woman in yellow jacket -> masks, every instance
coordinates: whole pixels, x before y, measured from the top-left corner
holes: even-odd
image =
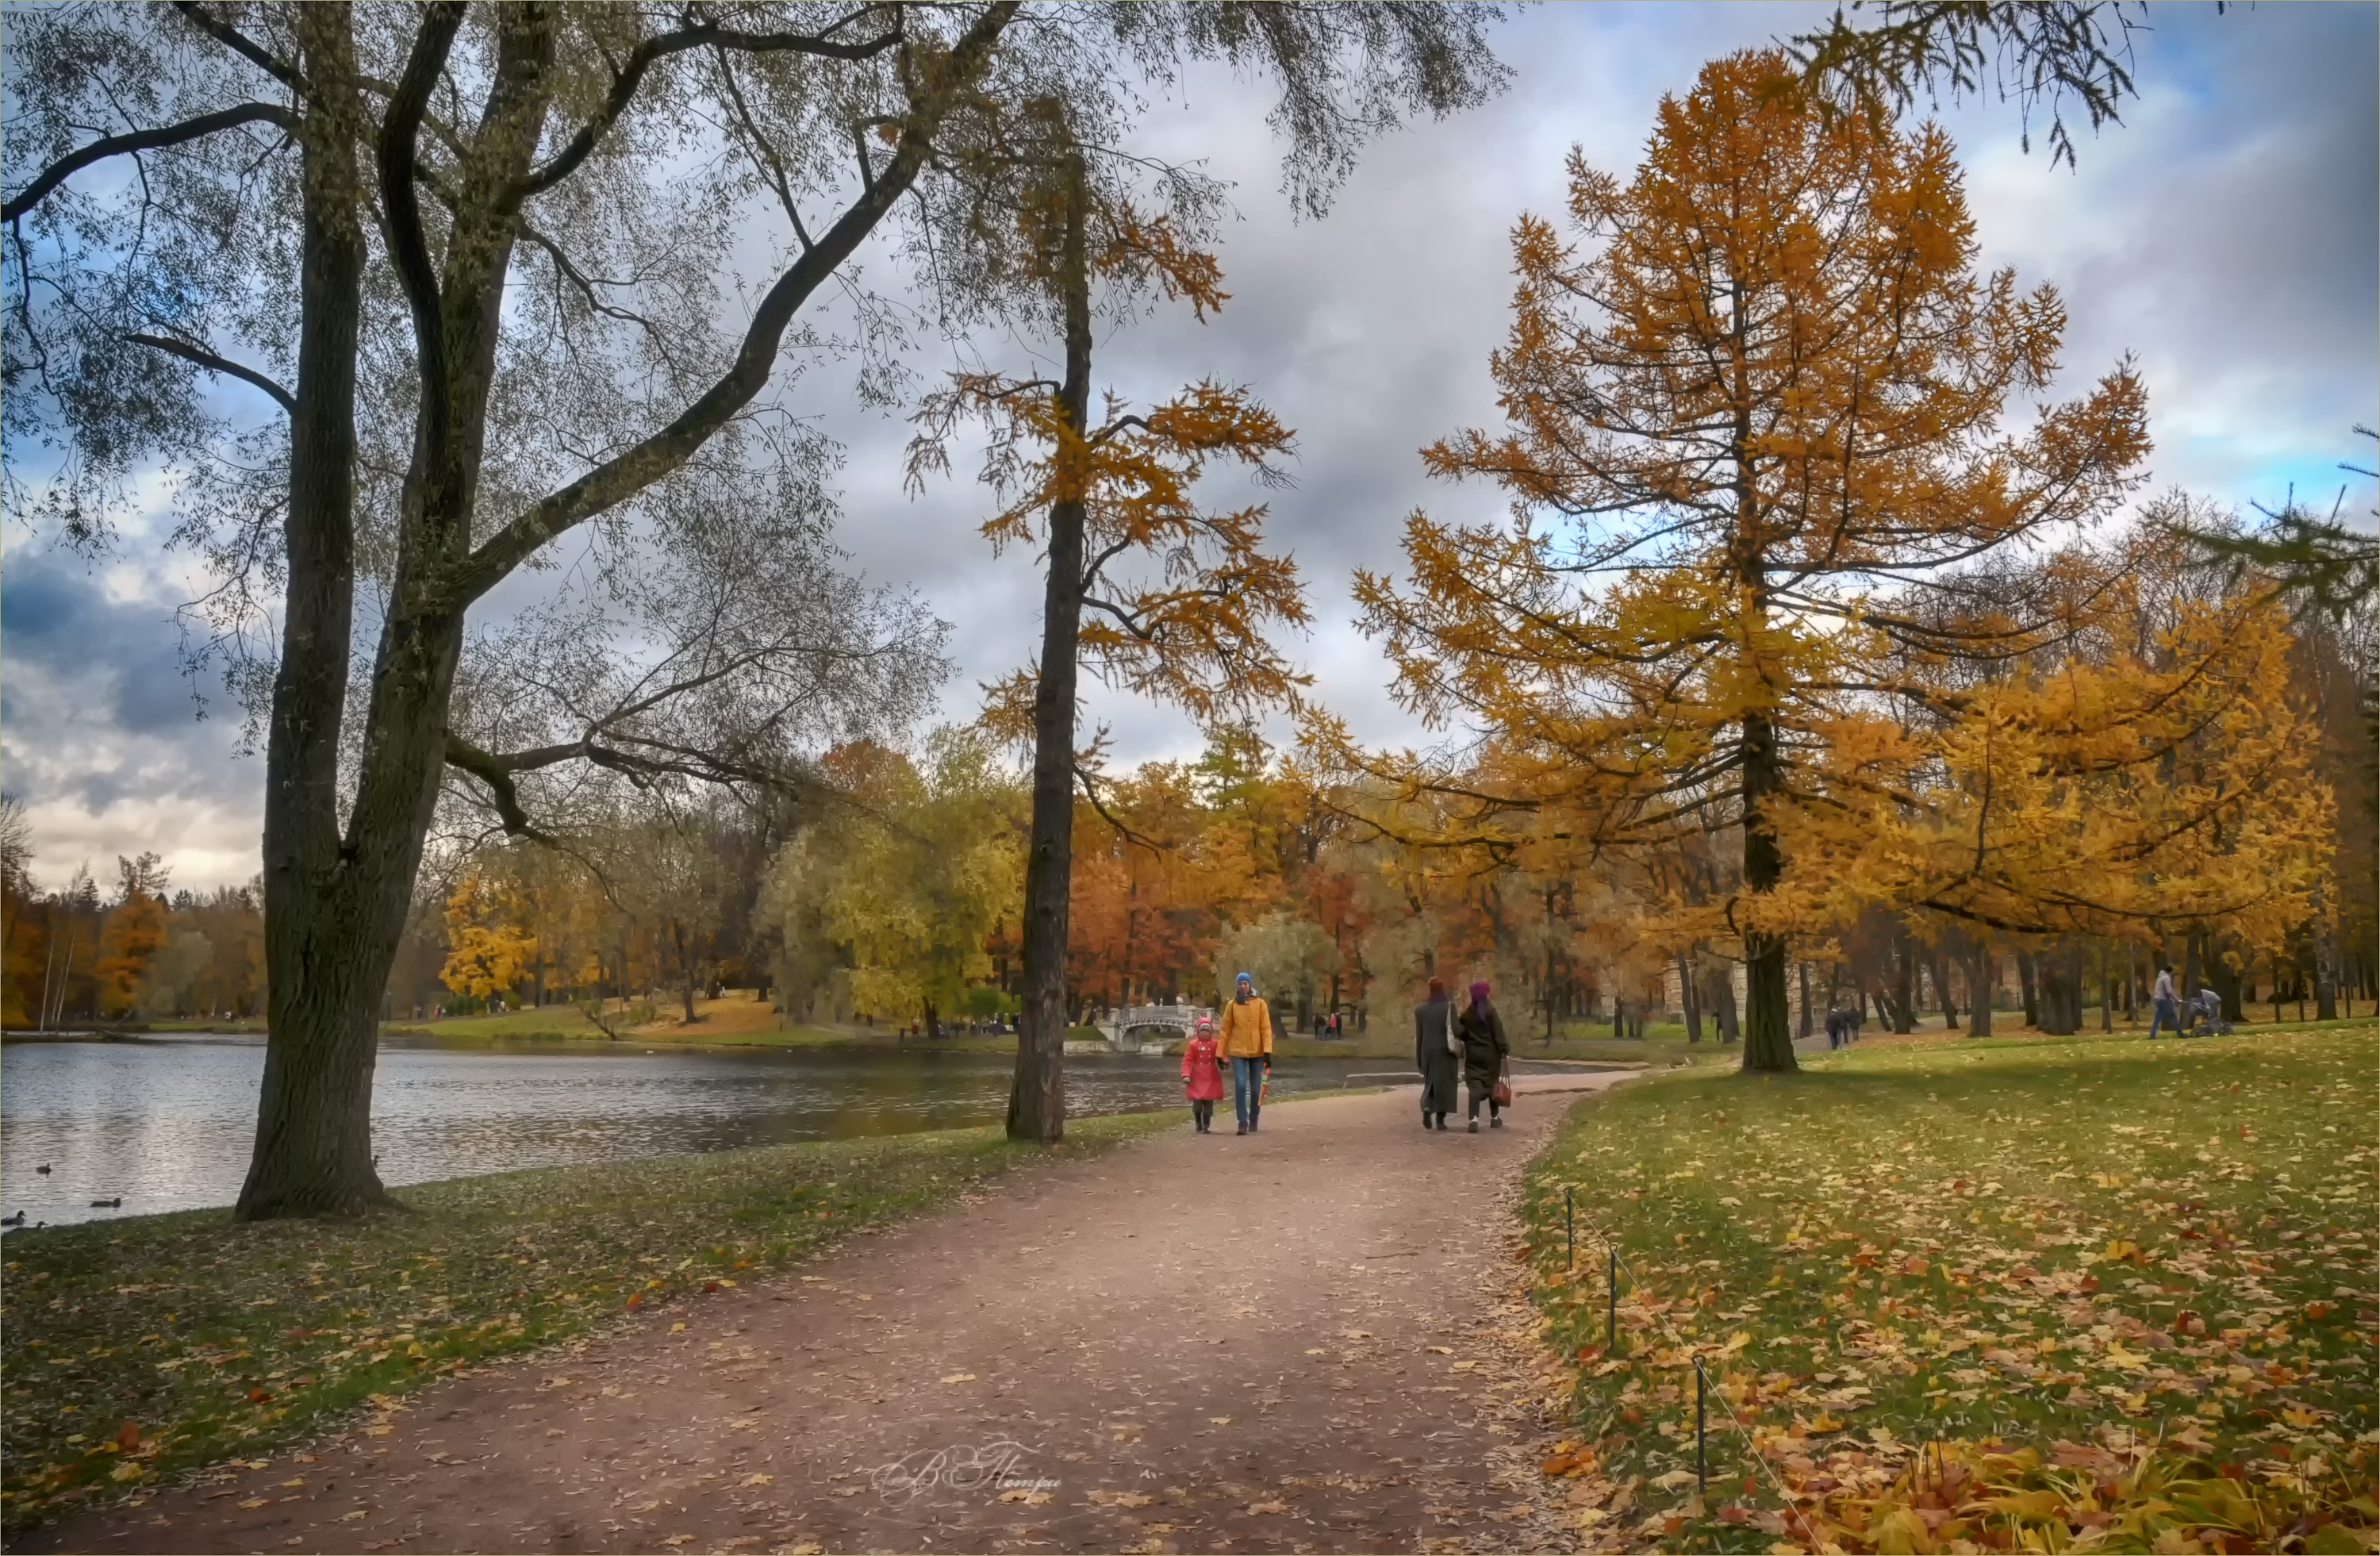
[[[1239,1136],[1257,1131],[1264,1080],[1270,1068],[1273,1045],[1272,1025],[1267,1001],[1255,994],[1252,976],[1243,971],[1236,979],[1234,1001],[1225,1006],[1220,1018],[1218,1051],[1232,1067]]]

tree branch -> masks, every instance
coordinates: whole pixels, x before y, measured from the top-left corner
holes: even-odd
[[[897,17],[892,30],[858,43],[835,43],[823,34],[749,33],[708,23],[680,29],[650,38],[638,45],[615,77],[604,104],[553,157],[516,182],[510,196],[516,203],[559,183],[581,164],[630,104],[649,67],[662,57],[699,47],[757,53],[793,52],[847,61],[866,60],[896,45],[904,37]],[[854,15],[863,15],[879,7],[871,6]]]
[[[66,154],[44,169],[17,196],[0,204],[0,222],[13,222],[35,207],[64,180],[81,169],[115,156],[173,146],[250,123],[271,123],[289,132],[297,129],[298,117],[286,106],[251,102],[156,128],[104,137]]]
[[[297,406],[292,393],[266,374],[195,346],[168,337],[133,332],[124,336],[128,341],[150,346],[191,362],[200,367],[244,381],[263,391],[279,403],[285,412],[294,416]]]
[[[386,108],[375,152],[382,195],[382,202],[392,261],[405,287],[415,326],[425,440],[433,461],[443,461],[448,441],[448,377],[436,276],[423,229],[415,185],[416,141],[432,92],[467,8],[459,0],[440,0],[428,7],[404,71]]]
[[[550,845],[555,840],[534,826],[519,804],[511,759],[498,757],[449,732],[445,739],[444,762],[480,780],[490,791],[505,833]]]
[[[768,382],[783,336],[804,301],[848,258],[912,184],[923,164],[931,133],[962,87],[977,79],[1022,0],[1001,0],[967,30],[941,69],[941,83],[930,106],[917,111],[879,182],[844,212],[763,296],[733,366],[665,427],[540,501],[500,529],[478,548],[455,582],[453,604],[462,606],[482,595],[554,536],[638,493],[681,467],[723,424],[759,394]]]
[[[175,0],[175,10],[214,40],[244,57],[278,80],[295,89],[299,86],[298,73],[295,67],[274,55],[227,21],[213,16],[194,0]]]

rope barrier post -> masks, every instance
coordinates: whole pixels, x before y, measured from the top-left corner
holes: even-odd
[[[1574,1220],[1573,1191],[1571,1185],[1565,1184],[1565,1213],[1566,1269],[1575,1270]]]
[[[1607,1300],[1607,1355],[1616,1354],[1616,1308],[1617,1266],[1616,1246],[1608,1244]]]
[[[1701,1358],[1694,1358],[1696,1386],[1695,1407],[1695,1425],[1698,1493],[1706,1496],[1707,1485],[1707,1467],[1706,1428],[1706,1378]]]

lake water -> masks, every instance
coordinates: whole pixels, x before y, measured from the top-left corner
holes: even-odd
[[[383,1182],[395,1185],[523,1169],[971,1125],[1004,1118],[1013,1060],[1006,1055],[839,1050],[483,1049],[390,1041],[379,1052],[372,1129]],[[231,1204],[249,1161],[265,1050],[261,1036],[200,1035],[126,1042],[12,1043],[0,1050],[0,1212],[54,1223]],[[1178,1059],[1101,1055],[1066,1059],[1070,1112],[1086,1116],[1182,1106]],[[1392,1060],[1283,1060],[1274,1074],[1274,1095],[1340,1086],[1349,1074],[1391,1071]],[[91,1199],[122,1197],[121,1210],[93,1210]]]

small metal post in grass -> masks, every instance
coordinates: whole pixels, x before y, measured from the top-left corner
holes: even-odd
[[[1565,1211],[1566,1269],[1574,1270],[1575,1266],[1573,1192],[1572,1185],[1565,1185]]]
[[[1607,1244],[1608,1263],[1607,1281],[1607,1355],[1616,1353],[1616,1308],[1617,1266],[1616,1246]]]
[[[1695,1358],[1694,1365],[1696,1382],[1695,1424],[1698,1494],[1707,1495],[1707,1470],[1706,1428],[1706,1378],[1701,1359]]]

